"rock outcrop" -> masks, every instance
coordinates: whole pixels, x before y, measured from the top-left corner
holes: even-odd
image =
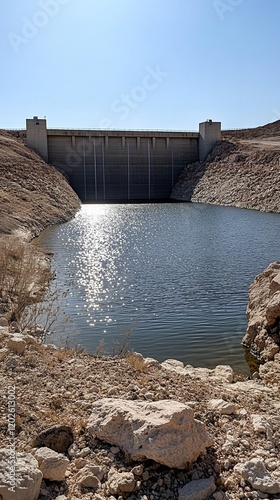
[[[92,407],[92,413],[87,428],[90,433],[105,441],[118,446],[130,455],[133,460],[140,460],[151,459],[172,468],[182,469],[196,460],[201,453],[205,452],[207,447],[211,446],[213,442],[208,435],[204,424],[194,418],[193,410],[186,405],[175,401],[167,400],[152,402],[129,401],[109,398],[105,398],[94,403]]]
[[[280,484],[278,480],[273,477],[273,473],[271,474],[267,469],[264,461],[258,458],[252,458],[251,460],[243,464],[237,464],[234,469],[236,472],[240,473],[242,477],[252,485],[254,489],[263,492],[263,493],[276,494],[280,493]]]
[[[243,339],[243,344],[250,349],[253,355],[257,356],[262,361],[270,361],[274,359],[276,354],[280,352],[280,332],[279,328],[280,320],[280,262],[276,262],[271,264],[260,274],[255,278],[249,290],[249,301],[247,309],[248,323],[246,333]]]
[[[39,466],[44,478],[53,481],[63,481],[65,477],[65,473],[70,462],[63,454],[54,451],[46,447],[42,447],[35,451],[34,455],[38,462]]]

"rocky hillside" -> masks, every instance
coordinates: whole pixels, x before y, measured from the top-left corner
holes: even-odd
[[[203,162],[197,162],[186,166],[173,190],[171,198],[177,200],[198,202],[252,209],[280,213],[280,119],[279,121],[254,129],[248,129],[233,131],[225,131],[222,135],[223,140],[216,145]]]
[[[0,131],[0,235],[13,233],[17,230],[22,230],[32,237],[38,233],[47,226],[56,223],[63,222],[72,218],[80,207],[80,201],[63,176],[52,167],[46,164],[38,155],[27,148],[21,140],[4,131]]]
[[[246,334],[243,339],[244,345],[250,349],[252,353],[264,362],[268,362],[273,361],[275,356],[280,352],[280,330],[279,326],[280,320],[280,262],[274,262],[269,265],[261,274],[256,277],[249,290],[249,301],[247,309],[247,313],[248,321]]]

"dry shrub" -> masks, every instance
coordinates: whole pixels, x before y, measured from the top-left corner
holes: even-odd
[[[9,306],[7,316],[9,321],[19,322],[25,309],[29,306],[43,299],[48,289],[49,282],[52,278],[49,262],[46,254],[35,246],[25,243],[21,239],[11,236],[0,239],[0,298],[2,303],[8,303]]]
[[[145,360],[142,356],[137,353],[132,353],[134,352],[130,353],[126,356],[127,363],[128,362],[136,371],[141,372],[145,371],[146,367]]]
[[[56,352],[55,350],[54,356],[57,360],[61,362],[68,359],[73,357],[74,350],[67,348],[59,348]]]

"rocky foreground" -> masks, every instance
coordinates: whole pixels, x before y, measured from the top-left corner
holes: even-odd
[[[274,363],[264,364],[251,380],[245,380],[235,375],[229,366],[219,366],[212,370],[185,366],[179,361],[171,360],[161,363],[136,353],[129,353],[123,357],[101,357],[70,349],[62,349],[40,343],[34,334],[24,336],[10,329],[2,317],[0,332],[0,373],[2,400],[0,419],[1,442],[0,461],[0,493],[4,500],[12,498],[17,500],[116,499],[144,500],[169,499],[207,499],[220,500],[246,498],[280,498],[280,461],[279,457],[280,435],[279,423],[280,395],[279,385],[280,367],[280,354],[276,355]],[[13,400],[13,389],[16,403],[14,439],[18,456],[17,484],[16,495],[10,497],[8,491],[10,476],[9,450],[13,444],[12,419],[8,430],[7,420],[9,401]]]
[[[280,119],[279,121],[254,129],[235,131],[227,131],[222,133],[223,140],[218,142],[203,162],[197,162],[186,166],[179,178],[170,197],[175,200],[188,201],[259,210],[262,211],[280,213]]]

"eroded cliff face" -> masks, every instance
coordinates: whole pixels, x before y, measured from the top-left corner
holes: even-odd
[[[27,148],[21,140],[4,131],[0,131],[0,210],[1,214],[0,223],[0,235],[15,233],[20,231],[28,237],[33,237],[49,225],[67,221],[73,217],[80,207],[80,201],[64,177],[54,168],[44,162],[38,155]]]
[[[171,198],[180,201],[188,201],[244,208],[270,212],[280,213],[280,120],[272,124],[254,129],[227,132],[223,132],[223,140],[219,141],[203,162],[197,162],[186,166],[173,190]]]
[[[250,349],[250,351],[262,361],[266,362],[274,360],[275,356],[280,352],[280,332],[279,328],[280,318],[280,262],[274,262],[267,267],[264,271],[255,278],[249,290],[249,301],[247,309],[247,313],[248,321],[246,333],[243,339],[243,344]]]

